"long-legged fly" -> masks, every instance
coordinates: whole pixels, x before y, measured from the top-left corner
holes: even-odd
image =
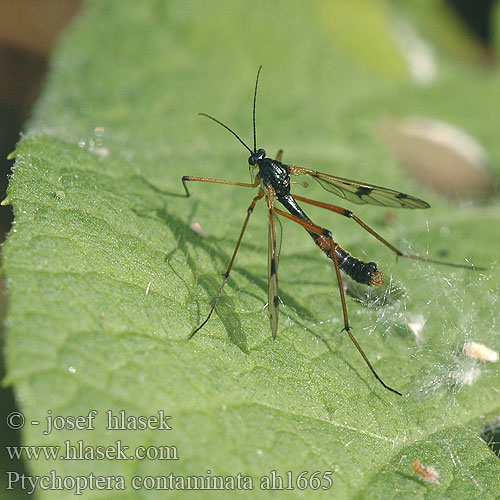
[[[190,195],[187,186],[187,181],[199,181],[251,188],[258,188],[258,192],[249,206],[241,231],[218,293],[206,318],[188,337],[190,339],[207,323],[213,313],[228,279],[250,217],[257,202],[264,197],[268,210],[268,305],[271,328],[273,337],[277,335],[279,310],[278,283],[278,255],[275,226],[276,222],[276,213],[304,227],[321,250],[333,261],[335,273],[339,288],[345,330],[375,377],[386,389],[401,396],[400,392],[387,385],[377,373],[351,331],[342,281],[341,270],[357,282],[371,286],[380,286],[384,281],[384,276],[375,262],[365,262],[351,255],[336,242],[329,230],[314,223],[306,214],[297,202],[316,206],[337,213],[354,221],[391,250],[399,257],[405,257],[434,263],[466,268],[474,266],[452,264],[402,252],[366,224],[351,211],[338,206],[291,194],[291,176],[304,175],[311,177],[327,191],[356,204],[368,204],[396,208],[424,209],[430,206],[427,202],[407,194],[386,188],[330,175],[301,167],[289,165],[282,162],[282,150],[279,151],[275,159],[267,158],[265,149],[257,149],[256,126],[256,95],[261,67],[258,68],[253,99],[253,150],[231,128],[208,114],[200,113],[228,130],[250,153],[248,160],[250,171],[257,170],[252,183],[246,183],[192,176],[183,176],[182,180],[186,196]],[[286,212],[275,206],[277,201],[288,211]]]

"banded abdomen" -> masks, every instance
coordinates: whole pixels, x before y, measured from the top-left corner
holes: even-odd
[[[384,275],[378,268],[375,262],[364,262],[353,256],[339,245],[335,243],[334,249],[340,269],[357,282],[373,286],[378,286],[384,283]],[[290,195],[278,197],[279,200],[291,214],[298,218],[311,224],[315,225],[308,217],[298,204],[294,198]],[[324,234],[318,234],[307,228],[305,228],[319,247],[329,258],[333,260],[332,246],[329,231],[324,230]]]
[[[376,262],[364,262],[353,256],[339,245],[335,243],[335,252],[340,269],[357,282],[373,286],[378,286],[384,283],[384,275],[378,268]],[[308,230],[309,233],[315,242],[329,258],[333,259],[330,239],[322,235],[319,235]]]

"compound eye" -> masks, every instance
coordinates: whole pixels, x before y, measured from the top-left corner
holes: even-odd
[[[256,160],[255,155],[251,155],[248,160],[249,165],[253,166],[256,165],[257,161],[257,158]]]
[[[260,159],[265,158],[266,154],[265,150],[263,149],[259,149],[257,150],[257,154],[259,158]]]

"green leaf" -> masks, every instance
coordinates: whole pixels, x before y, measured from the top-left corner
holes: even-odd
[[[359,0],[355,2],[345,2],[341,0],[325,0],[320,3],[323,14],[322,21],[327,30],[340,47],[344,49],[357,60],[372,70],[397,79],[404,79],[407,75],[407,70],[405,66],[403,56],[397,45],[394,35],[394,14],[384,0]]]
[[[26,423],[23,430],[24,445],[79,445],[115,445],[153,447],[179,460],[49,460],[27,460],[32,476],[123,476],[126,491],[83,490],[87,497],[156,498],[162,480],[134,489],[131,478],[174,476],[252,476],[254,492],[264,497],[259,480],[275,471],[295,487],[276,494],[281,498],[494,498],[500,495],[498,458],[480,438],[480,427],[500,412],[498,366],[465,357],[460,350],[468,339],[500,351],[497,332],[499,303],[496,246],[491,246],[499,218],[499,205],[454,206],[410,182],[371,134],[378,117],[386,112],[432,116],[461,126],[480,139],[495,161],[500,155],[497,133],[500,103],[497,97],[498,75],[439,61],[444,70],[429,88],[390,80],[359,65],[331,38],[321,6],[295,2],[123,2],[90,2],[54,55],[53,68],[26,134],[16,151],[16,165],[7,196],[15,211],[15,224],[4,250],[4,269],[9,289],[6,383],[14,386]],[[185,199],[180,176],[193,175],[248,182],[247,153],[228,132],[196,114],[207,112],[228,124],[251,145],[251,106],[255,73],[263,63],[257,104],[258,144],[272,154],[283,146],[286,162],[394,188],[428,199],[433,208],[425,211],[398,211],[392,225],[386,221],[387,210],[364,206],[354,207],[360,217],[400,248],[460,263],[468,258],[487,271],[472,272],[395,259],[389,250],[349,221],[311,207],[309,216],[332,230],[337,241],[360,258],[377,261],[391,283],[378,298],[346,299],[353,332],[385,381],[405,393],[402,399],[379,386],[342,329],[341,309],[332,267],[302,229],[283,219],[280,276],[281,317],[277,340],[271,338],[266,302],[267,220],[263,201],[253,214],[229,280],[211,321],[188,343],[186,337],[207,315],[232,253],[254,191],[239,187],[191,182],[192,196]],[[108,430],[106,411],[134,416],[169,415],[171,430]],[[44,434],[47,417],[86,416],[97,410],[92,429],[63,429]],[[332,487],[327,490],[300,489],[315,471],[331,472]],[[439,484],[425,483],[411,467],[415,458],[439,471]],[[333,203],[341,203],[316,185],[297,192]],[[67,491],[37,489],[38,498],[67,498]],[[190,228],[195,221],[210,235],[205,239]]]

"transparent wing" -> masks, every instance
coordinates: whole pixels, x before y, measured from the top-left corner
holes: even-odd
[[[340,197],[357,204],[367,204],[397,208],[408,208],[413,209],[418,208],[422,209],[430,206],[427,202],[407,194],[394,190],[378,186],[363,183],[295,166],[289,166],[290,172],[295,175],[307,175],[313,178],[326,190]]]
[[[274,212],[275,230],[276,238],[277,254],[276,258],[279,265],[279,257],[281,252],[282,240],[282,224],[280,218],[276,212]]]
[[[276,338],[277,332],[279,313],[278,280],[278,261],[279,253],[277,243],[275,217],[273,210],[273,201],[268,197],[269,216],[268,237],[268,303],[270,322],[273,338]]]

